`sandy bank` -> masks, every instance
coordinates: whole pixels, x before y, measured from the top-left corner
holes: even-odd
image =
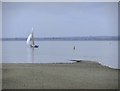
[[[3,64],[3,89],[100,89],[117,89],[118,87],[118,70],[112,69],[101,65],[97,63],[91,62],[78,62],[80,63],[66,64]]]

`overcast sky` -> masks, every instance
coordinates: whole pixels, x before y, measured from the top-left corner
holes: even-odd
[[[18,2],[19,3],[11,2],[12,3],[7,2],[3,2],[2,7],[2,19],[3,37],[13,37],[11,38],[18,37],[27,37],[31,32],[32,27],[34,27],[35,36],[38,37],[53,37],[82,36],[117,36],[118,32],[118,3],[116,2],[105,2],[101,3],[97,2],[97,3],[92,2],[88,2],[82,3],[84,2],[74,3],[58,3],[48,3],[38,2],[40,3],[27,2],[22,3]]]

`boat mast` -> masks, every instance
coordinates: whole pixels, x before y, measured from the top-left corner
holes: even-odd
[[[32,29],[32,45],[36,44],[34,42],[34,37],[33,26]]]

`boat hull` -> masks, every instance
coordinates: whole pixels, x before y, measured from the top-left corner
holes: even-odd
[[[36,48],[40,47],[37,45],[30,45],[30,47]]]

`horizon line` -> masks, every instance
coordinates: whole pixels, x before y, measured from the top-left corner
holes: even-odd
[[[112,40],[117,41],[115,40],[120,40],[120,36],[86,36],[82,37],[84,36],[78,37],[80,36],[77,36],[73,37],[35,37],[34,39],[37,41],[87,41],[92,40],[90,41],[94,40],[92,41],[96,40],[100,40],[104,41],[105,40],[109,41]],[[21,37],[15,37],[13,38],[0,38],[0,40],[5,41],[24,41],[28,38],[26,37],[27,38],[23,37],[19,38]]]

